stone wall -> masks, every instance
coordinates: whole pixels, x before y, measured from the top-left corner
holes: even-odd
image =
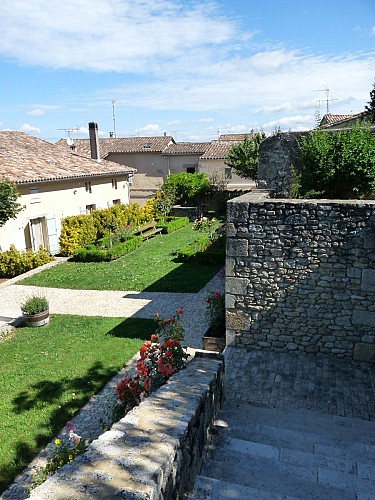
[[[31,493],[30,498],[41,500],[77,500],[91,498],[111,500],[120,499],[174,499],[183,498],[184,493],[192,486],[196,474],[200,468],[213,421],[219,410],[223,393],[223,361],[216,356],[196,357],[182,370],[176,374],[163,386],[96,440],[91,443],[87,451],[70,464],[64,466],[54,475]]]
[[[227,311],[227,344],[250,348],[280,351],[301,351],[375,362],[375,202],[367,201],[348,202],[344,201],[270,199],[265,192],[255,192],[228,202],[226,303]]]

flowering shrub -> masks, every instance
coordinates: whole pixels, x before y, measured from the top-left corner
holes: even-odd
[[[145,341],[140,350],[140,357],[137,363],[137,374],[133,377],[126,377],[121,380],[116,388],[116,393],[118,397],[117,407],[115,410],[115,415],[122,416],[132,409],[158,388],[167,382],[169,377],[185,366],[187,356],[181,344],[183,337],[184,330],[179,321],[180,316],[183,312],[182,309],[178,308],[175,315],[169,318],[164,319],[160,319],[158,314],[155,314],[155,319],[157,323],[156,333],[152,335],[150,341]]]
[[[217,221],[213,218],[214,219],[209,219],[206,217],[202,217],[200,218],[195,220],[193,224],[192,229],[198,231],[210,231]]]
[[[48,458],[46,466],[42,467],[38,467],[36,474],[33,477],[33,481],[30,490],[41,484],[55,473],[62,466],[74,460],[74,458],[83,453],[86,449],[89,443],[76,433],[75,434],[76,428],[72,422],[68,421],[60,439],[56,438],[54,442],[54,449]]]
[[[223,327],[225,323],[225,296],[219,292],[215,291],[208,294],[204,299],[207,305],[207,309],[210,319],[210,323],[213,328],[219,328],[219,329]]]

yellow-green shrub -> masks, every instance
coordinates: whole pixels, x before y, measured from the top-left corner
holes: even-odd
[[[97,237],[97,231],[91,214],[82,214],[84,215],[70,216],[66,217],[62,221],[61,231],[59,240],[60,246],[60,254],[62,255],[69,256],[73,254],[74,250],[78,248],[94,242]]]
[[[111,231],[117,231],[129,226],[137,226],[144,220],[143,216],[143,212],[139,204],[134,202],[126,205],[114,205],[107,209],[99,209],[92,212],[91,216],[92,216],[97,233],[97,238],[102,238],[109,235],[109,224],[111,224],[114,229]]]
[[[19,252],[13,244],[8,251],[0,252],[0,278],[12,278],[30,270],[45,264],[54,260],[43,247],[40,247],[38,251],[34,253],[32,250],[24,251]]]
[[[143,220],[148,221],[154,220],[159,216],[158,212],[155,207],[155,201],[156,201],[155,197],[151,197],[153,198],[148,199],[144,206],[142,208]]]

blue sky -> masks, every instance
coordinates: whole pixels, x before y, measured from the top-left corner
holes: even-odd
[[[171,134],[178,141],[203,141],[216,139],[219,133],[240,133],[261,128],[268,133],[279,127],[283,130],[304,130],[314,127],[317,111],[322,116],[326,111],[328,95],[330,113],[356,113],[363,110],[375,80],[375,0],[215,0],[209,1],[167,0],[3,0],[0,5],[0,130],[20,130],[50,141],[67,137],[66,129],[78,129],[69,133],[72,138],[87,137],[88,122],[97,121],[102,137],[114,130],[113,109],[117,137]]]

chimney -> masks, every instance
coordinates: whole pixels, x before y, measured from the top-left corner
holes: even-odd
[[[89,125],[89,133],[90,143],[91,157],[93,160],[100,161],[99,144],[98,129],[98,125],[94,122],[90,122]]]

